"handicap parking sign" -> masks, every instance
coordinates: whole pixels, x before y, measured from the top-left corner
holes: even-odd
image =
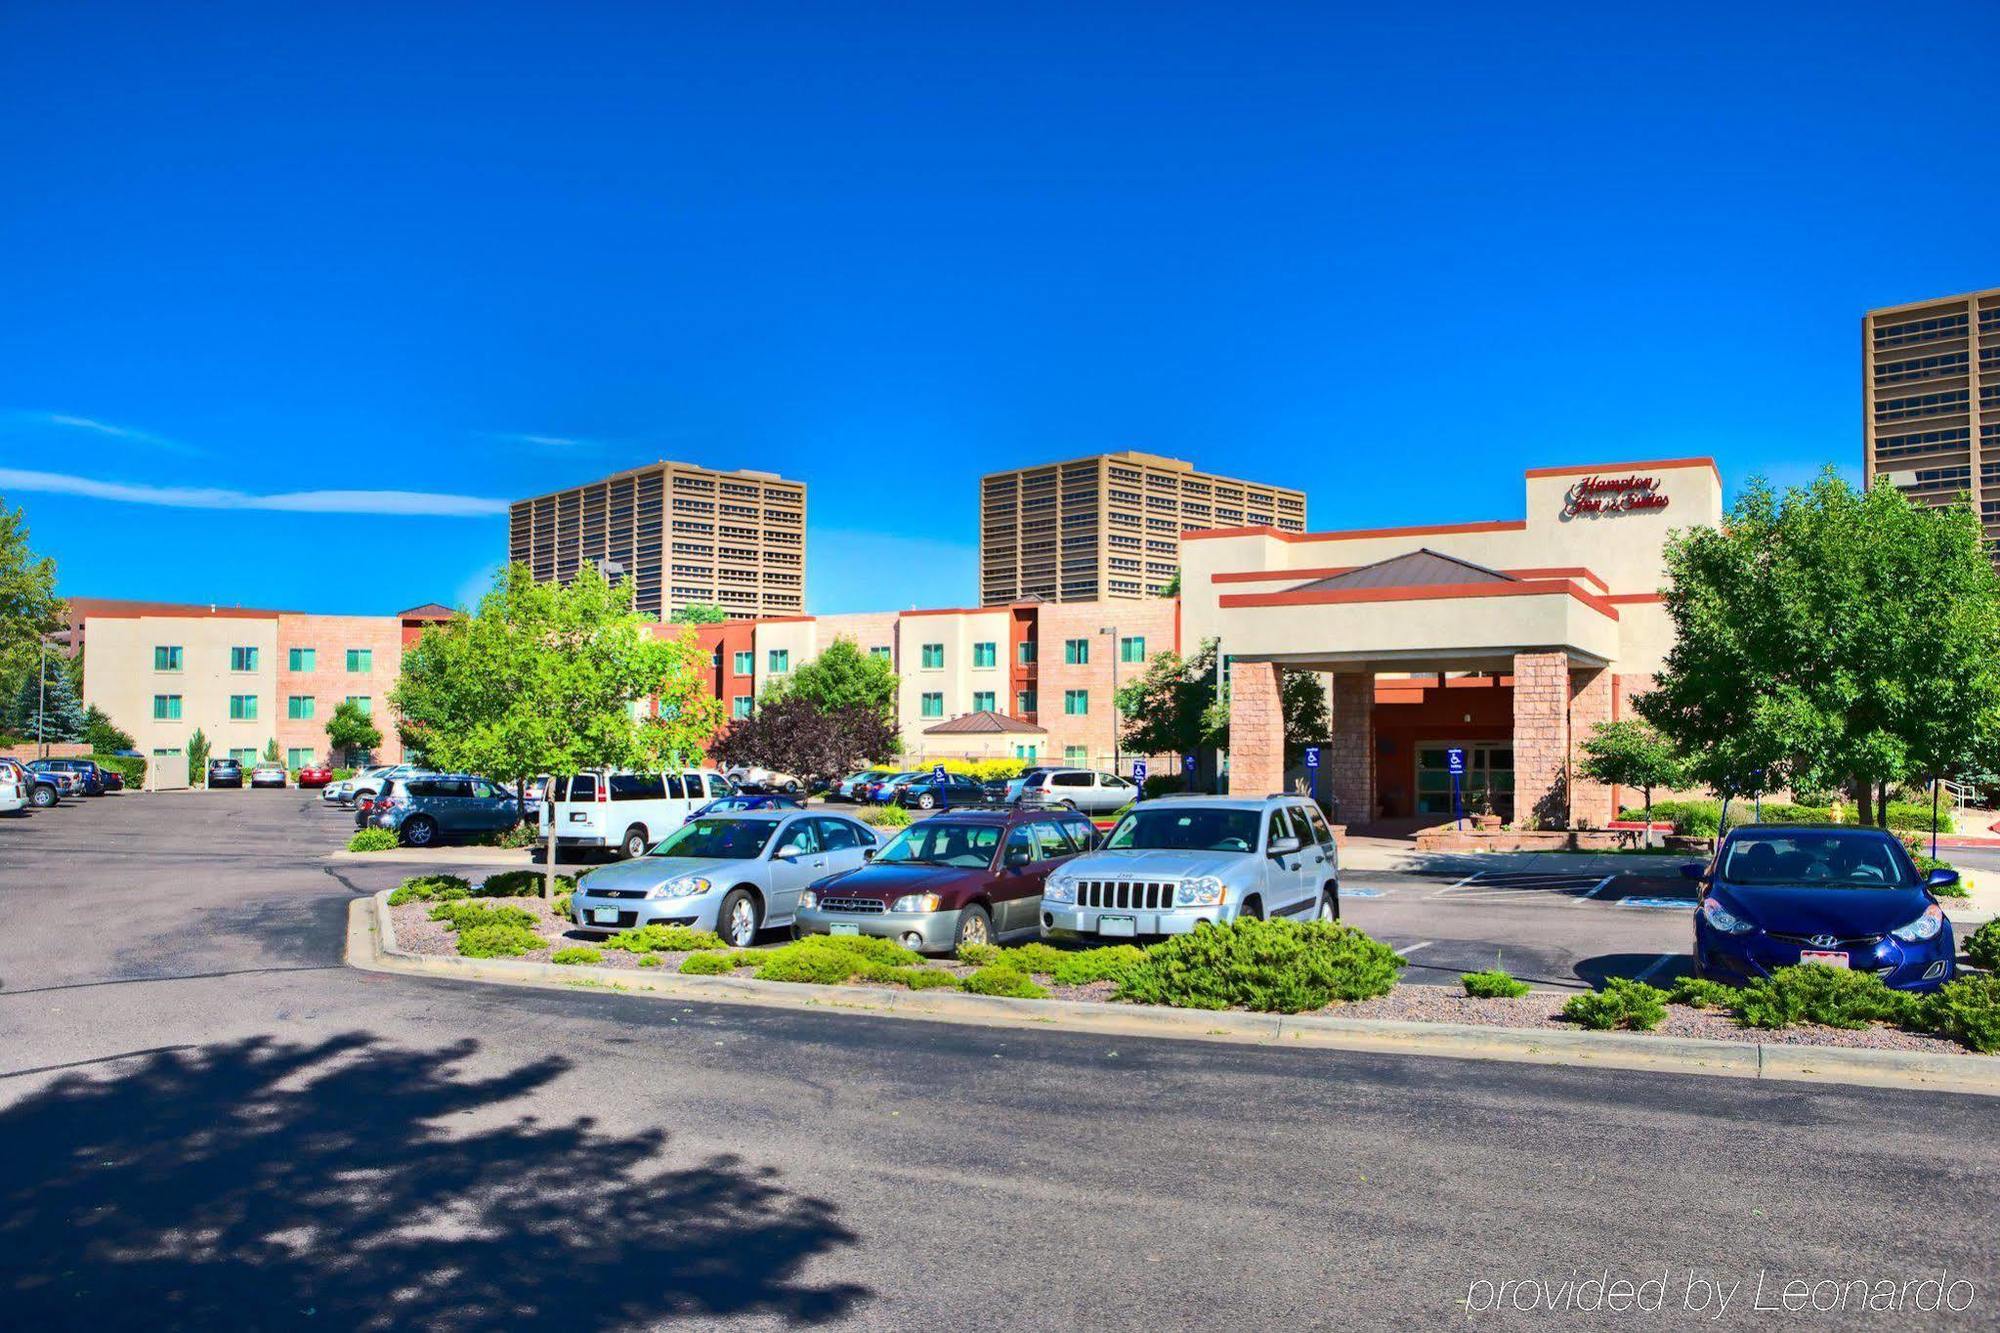
[[[946,771],[942,764],[935,765],[932,774],[935,781],[942,783],[946,778]]]
[[[1320,765],[1320,746],[1306,746],[1304,753],[1305,766],[1309,769],[1317,769]]]
[[[1148,767],[1145,760],[1134,760],[1132,767],[1132,776],[1135,782],[1143,783],[1147,779]]]
[[[1197,757],[1193,754],[1188,754],[1183,757],[1183,772],[1192,779],[1197,769]]]
[[[1454,775],[1462,775],[1465,771],[1465,751],[1461,748],[1447,748],[1447,759],[1448,771]]]

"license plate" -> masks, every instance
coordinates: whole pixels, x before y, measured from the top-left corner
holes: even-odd
[[[1850,958],[1848,953],[1843,951],[1824,951],[1802,950],[1800,956],[1801,965],[1816,964],[1843,969],[1850,968]]]
[[[1097,923],[1098,933],[1103,936],[1129,938],[1136,937],[1136,917],[1128,916],[1100,916]]]
[[[839,936],[858,936],[860,932],[857,924],[851,923],[829,923],[829,934]]]
[[[601,908],[591,909],[590,917],[594,923],[605,924],[617,924],[620,914],[617,909]]]

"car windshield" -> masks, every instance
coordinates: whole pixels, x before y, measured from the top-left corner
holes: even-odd
[[[1175,808],[1138,809],[1127,814],[1103,845],[1108,850],[1181,850],[1249,853],[1256,845],[1261,812],[1254,810],[1210,808]]]
[[[651,856],[724,860],[745,860],[758,858],[777,825],[773,821],[720,818],[701,818],[690,822],[655,846],[650,852]]]
[[[1873,889],[1915,886],[1919,881],[1913,864],[1892,838],[1872,833],[1788,831],[1733,836],[1725,849],[1719,878],[1728,883],[1746,886],[1774,886],[1843,889]]]
[[[876,863],[926,864],[971,869],[988,867],[999,842],[1001,830],[994,824],[973,824],[934,819],[907,827],[877,854]]]

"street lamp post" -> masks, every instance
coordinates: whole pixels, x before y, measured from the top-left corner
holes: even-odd
[[[48,758],[45,734],[46,692],[46,660],[47,640],[45,635],[38,639],[39,650],[38,685],[38,701],[36,731],[38,757]]]
[[[1113,739],[1113,773],[1121,775],[1121,758],[1120,736],[1122,720],[1117,699],[1119,684],[1119,642],[1116,624],[1100,628],[1099,633],[1109,637],[1111,644]]]

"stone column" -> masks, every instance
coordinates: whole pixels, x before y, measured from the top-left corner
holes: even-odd
[[[1329,791],[1339,804],[1339,819],[1351,827],[1372,822],[1376,816],[1375,750],[1373,730],[1374,685],[1372,673],[1346,672],[1333,675],[1332,702],[1332,736],[1327,759]]]
[[[1284,791],[1284,726],[1280,699],[1281,669],[1274,663],[1237,660],[1232,664],[1229,709],[1229,790],[1231,795],[1259,797]]]
[[[1608,668],[1574,670],[1570,672],[1569,724],[1570,728],[1573,778],[1570,804],[1573,822],[1580,826],[1603,828],[1615,815],[1614,790],[1610,785],[1593,782],[1577,773],[1576,766],[1583,758],[1582,743],[1589,738],[1597,724],[1611,721],[1613,716],[1616,678]]]
[[[1565,828],[1567,799],[1565,769],[1570,743],[1569,711],[1570,685],[1567,653],[1558,652],[1517,653],[1514,658],[1514,827],[1519,828]]]

